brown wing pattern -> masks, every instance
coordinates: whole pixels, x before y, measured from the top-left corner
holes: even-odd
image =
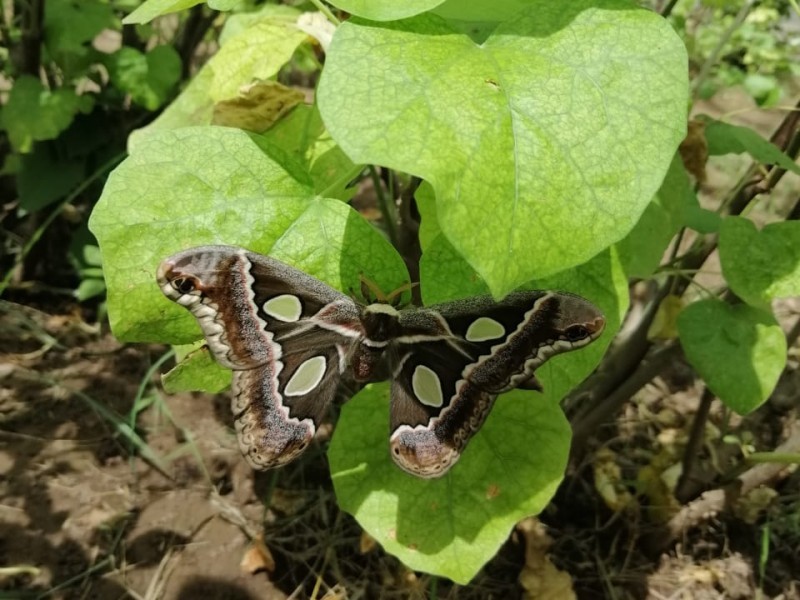
[[[284,464],[296,458],[308,445],[333,398],[351,346],[361,337],[360,308],[346,296],[304,273],[273,259],[230,246],[204,246],[181,252],[163,261],[158,272],[158,282],[165,295],[191,311],[198,320],[210,349],[219,363],[234,370],[232,405],[241,451],[255,469],[265,469]]]
[[[605,324],[600,311],[585,299],[570,295],[548,292],[518,292],[497,303],[487,296],[401,313],[400,323],[404,332],[394,343],[391,354],[396,369],[392,388],[391,447],[393,458],[403,469],[422,477],[440,477],[455,463],[469,440],[485,421],[498,394],[516,387],[532,385],[534,370],[551,356],[584,346],[600,335]],[[419,324],[429,322],[431,312],[447,325],[448,334],[438,338],[424,332]]]

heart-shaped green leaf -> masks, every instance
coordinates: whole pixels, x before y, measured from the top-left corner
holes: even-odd
[[[765,164],[776,164],[783,168],[800,175],[800,167],[778,147],[770,141],[763,138],[759,133],[748,127],[737,126],[719,121],[712,120],[705,126],[705,136],[707,140],[709,155],[722,155],[730,153],[748,153],[756,160]]]
[[[90,226],[100,244],[108,287],[108,312],[115,335],[121,339],[186,343],[199,339],[199,329],[189,312],[164,298],[155,282],[155,271],[160,261],[175,252],[194,246],[219,243],[237,245],[281,259],[340,289],[358,289],[360,273],[365,273],[384,289],[394,289],[409,280],[402,260],[381,234],[350,207],[336,200],[315,197],[309,176],[283,152],[267,143],[261,136],[229,128],[203,127],[166,131],[148,136],[137,142],[130,156],[113,172],[91,217]]]
[[[405,473],[394,464],[388,451],[388,385],[370,385],[344,406],[329,452],[334,485],[341,507],[355,516],[364,529],[411,568],[446,576],[460,583],[467,583],[507,538],[515,523],[526,516],[539,513],[550,500],[563,476],[569,449],[570,427],[557,404],[545,400],[537,393],[511,392],[500,398],[481,431],[472,439],[460,461],[440,480],[423,480]]]
[[[739,297],[752,304],[764,304],[776,298],[800,295],[800,222],[794,221],[778,222],[767,225],[759,232],[751,220],[740,217],[728,217],[722,221],[719,244],[720,259],[724,275],[731,288]]]
[[[740,414],[747,414],[763,403],[775,387],[786,361],[786,340],[782,331],[770,312],[742,304],[733,306],[715,299],[693,302],[679,315],[677,324],[680,339],[688,360],[722,402]]]
[[[525,282],[581,263],[624,236],[633,227],[660,184],[676,148],[685,133],[687,88],[685,47],[667,23],[656,14],[621,1],[553,3],[540,0],[494,30],[482,45],[430,13],[403,21],[382,24],[351,20],[337,28],[318,90],[319,107],[329,131],[354,161],[380,164],[419,175],[430,182],[436,191],[436,208],[442,231],[498,297]]]

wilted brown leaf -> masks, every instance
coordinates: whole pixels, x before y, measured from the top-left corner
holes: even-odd
[[[249,574],[254,574],[260,571],[274,572],[275,568],[275,561],[262,536],[258,536],[252,540],[250,547],[244,553],[240,566],[243,571]]]
[[[552,563],[546,553],[553,541],[547,534],[543,525],[537,520],[533,518],[528,518],[518,524],[517,528],[522,534],[526,542],[525,557],[525,563],[518,580],[525,591],[524,600],[574,600],[576,596],[573,590],[571,577],[568,573],[558,570]]]

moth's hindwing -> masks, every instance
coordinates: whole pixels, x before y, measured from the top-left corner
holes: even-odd
[[[517,292],[496,303],[486,296],[415,310],[402,311],[399,317],[400,331],[390,355],[394,371],[391,414],[391,452],[396,463],[408,472],[423,477],[442,476],[458,459],[467,442],[485,421],[498,394],[517,387],[538,388],[533,372],[551,356],[584,346],[601,335],[605,323],[602,313],[592,304],[578,296],[549,292]]]
[[[211,352],[221,365],[234,370],[232,405],[241,450],[254,469],[265,469],[284,464],[295,458],[307,447],[333,398],[352,347],[362,335],[359,306],[346,296],[302,272],[276,260],[235,247],[225,246],[206,246],[183,251],[163,261],[156,277],[165,296],[191,311],[198,320]]]

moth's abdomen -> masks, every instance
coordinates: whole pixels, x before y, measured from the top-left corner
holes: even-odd
[[[419,477],[428,478],[440,477],[450,469],[460,456],[459,452],[453,447],[439,439],[433,431],[422,426],[414,428],[407,426],[402,426],[391,435],[390,446],[392,457],[397,465],[409,473]]]

